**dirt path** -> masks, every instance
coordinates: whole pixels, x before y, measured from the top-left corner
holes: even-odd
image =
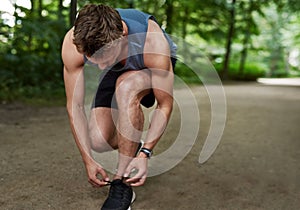
[[[220,144],[217,150],[209,161],[203,165],[198,165],[198,158],[209,128],[210,118],[210,106],[208,98],[203,88],[194,88],[199,103],[201,122],[200,133],[195,144],[187,157],[171,170],[161,175],[148,178],[146,185],[135,189],[138,197],[133,206],[133,210],[138,209],[204,209],[271,209],[300,209],[300,109],[300,87],[265,86],[254,83],[243,84],[225,85],[228,109],[227,124]],[[74,210],[85,209],[89,210],[98,209],[106,196],[107,188],[95,189],[89,186],[81,159],[71,135],[64,107],[44,108],[31,107],[20,105],[0,105],[0,112],[0,209],[19,210],[70,209]],[[157,153],[162,152],[169,147],[176,136],[180,123],[180,119],[175,111],[165,136],[156,148]],[[186,94],[181,90],[179,94]]]

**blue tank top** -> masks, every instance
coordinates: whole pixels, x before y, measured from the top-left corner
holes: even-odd
[[[110,70],[117,71],[128,70],[132,69],[133,70],[138,70],[148,68],[144,64],[143,54],[144,50],[144,46],[148,27],[148,20],[150,19],[156,22],[155,18],[151,15],[145,13],[134,9],[116,9],[119,13],[122,19],[126,24],[128,28],[128,54],[125,65],[123,66],[119,63],[113,66]],[[162,30],[170,46],[171,57],[176,57],[176,52],[177,46],[166,33],[162,28]],[[86,56],[84,61],[87,61]]]

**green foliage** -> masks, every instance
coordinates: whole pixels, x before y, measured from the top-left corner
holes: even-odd
[[[229,76],[234,79],[239,80],[250,81],[254,81],[258,78],[263,77],[266,75],[266,69],[258,64],[254,63],[248,63],[246,64],[243,72],[240,72],[239,69],[239,64],[234,64],[234,63],[230,65],[230,67]]]
[[[254,81],[258,78],[265,77],[267,72],[266,67],[260,64],[256,63],[248,63],[246,64],[244,69],[243,72],[240,72],[239,65],[238,63],[231,63],[229,67],[229,75],[230,79],[236,80],[249,81]],[[221,63],[213,65],[215,66],[215,67],[218,72],[221,72],[223,66]]]
[[[174,71],[176,76],[178,77],[186,83],[191,84],[202,84],[201,78],[199,78],[197,74],[188,66],[185,64],[181,62],[177,61],[176,66]]]
[[[191,64],[203,50],[211,55],[212,61],[224,62],[223,58],[226,52],[225,45],[227,39],[232,38],[232,52],[230,56],[229,75],[231,79],[246,80],[254,80],[259,77],[264,76],[280,77],[300,74],[300,66],[290,66],[287,62],[290,51],[300,48],[300,31],[299,22],[300,0],[250,0],[236,1],[235,7],[234,32],[231,38],[227,36],[230,19],[230,12],[233,8],[232,1],[222,0],[193,1],[179,0],[127,0],[123,1],[111,0],[86,0],[84,1],[77,1],[79,9],[87,3],[104,3],[113,7],[126,8],[133,7],[154,15],[163,27],[174,36],[197,44],[190,48],[182,49],[182,60]],[[9,100],[35,98],[43,98],[47,100],[64,96],[64,89],[62,76],[61,45],[64,35],[68,28],[70,5],[64,7],[58,4],[66,1],[37,1],[31,0],[35,8],[27,9],[16,5],[15,20],[15,26],[8,26],[1,17],[0,22],[0,100]],[[201,83],[200,79],[191,69],[182,62],[177,62],[175,73],[187,83]],[[223,67],[222,63],[216,63],[215,66],[220,73]],[[190,54],[192,58],[185,58],[185,54]],[[202,73],[206,75],[207,72],[203,66]]]
[[[28,15],[24,17],[16,16],[16,24],[13,28],[13,35],[10,34],[7,38],[5,49],[2,49],[2,55],[0,59],[1,66],[0,67],[1,74],[0,85],[1,90],[0,99],[3,100],[12,100],[25,98],[38,97],[50,98],[63,96],[62,65],[60,51],[62,39],[66,30],[64,20],[53,19],[46,17],[38,17],[25,8],[20,8]],[[0,43],[3,45],[6,43]]]

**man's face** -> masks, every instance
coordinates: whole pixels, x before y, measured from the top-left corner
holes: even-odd
[[[107,45],[105,46],[95,53],[96,54],[90,57],[87,57],[89,61],[98,65],[99,69],[105,70],[113,65],[117,62],[119,62],[119,60],[118,60],[121,53],[121,50],[122,46],[121,41],[118,40],[113,43],[114,44]]]

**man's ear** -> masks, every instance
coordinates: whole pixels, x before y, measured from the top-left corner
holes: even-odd
[[[125,23],[122,21],[123,30],[122,35],[124,36],[128,35],[126,33],[126,27],[127,27]]]

